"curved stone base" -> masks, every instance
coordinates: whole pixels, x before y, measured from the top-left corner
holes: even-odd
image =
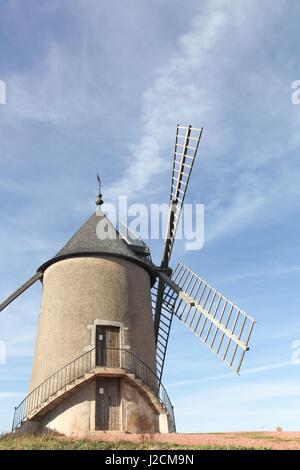
[[[51,410],[49,404],[45,412],[31,417],[30,421],[24,422],[18,432],[48,432],[50,431],[69,436],[86,436],[91,433],[98,432],[95,425],[96,407],[96,375],[92,379],[82,383],[72,391],[67,392],[51,405]],[[155,433],[161,432],[166,433],[171,431],[169,424],[168,415],[153,393],[152,394],[142,385],[138,385],[133,377],[124,375],[120,377],[120,407],[119,411],[120,419],[120,424],[119,429],[115,432],[121,432],[138,434]]]

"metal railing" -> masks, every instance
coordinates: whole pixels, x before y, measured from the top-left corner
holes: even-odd
[[[39,406],[65,387],[86,374],[93,371],[97,367],[121,368],[130,373],[132,373],[152,390],[156,395],[168,414],[170,421],[171,427],[175,432],[175,418],[172,404],[164,386],[160,383],[156,374],[148,365],[126,349],[109,348],[99,351],[94,348],[78,357],[50,376],[32,391],[15,409],[12,427],[13,432],[19,426],[32,414],[38,411]]]

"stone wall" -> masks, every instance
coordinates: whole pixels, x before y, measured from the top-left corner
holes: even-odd
[[[155,370],[155,345],[150,292],[150,281],[149,274],[140,266],[132,262],[117,258],[97,257],[83,257],[63,260],[51,265],[44,273],[42,301],[33,364],[30,391],[58,370],[84,353],[91,344],[91,332],[90,327],[99,321],[113,324],[118,323],[121,327],[122,342],[121,346],[126,348],[147,364],[151,369]]]

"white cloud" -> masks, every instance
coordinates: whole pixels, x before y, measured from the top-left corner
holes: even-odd
[[[150,192],[154,187],[158,193],[167,186],[166,178],[168,169],[170,175],[173,138],[176,123],[192,124],[198,127],[204,125],[204,136],[199,151],[199,167],[206,177],[200,179],[205,183],[199,192],[206,205],[206,243],[241,230],[258,218],[262,220],[274,212],[267,207],[272,207],[287,194],[298,192],[297,173],[291,164],[288,168],[282,156],[295,147],[295,120],[288,95],[284,90],[289,84],[287,76],[288,72],[283,67],[279,77],[267,61],[254,67],[251,62],[263,47],[268,28],[272,26],[284,4],[279,0],[270,17],[268,3],[260,7],[264,9],[258,22],[255,2],[229,4],[223,1],[205,2],[201,11],[187,28],[188,32],[178,38],[175,51],[166,65],[158,68],[154,82],[143,94],[140,121],[140,141],[131,147],[128,157],[128,169],[117,183],[110,187],[109,194],[119,193],[133,195],[140,191]],[[195,168],[193,179],[200,178]]]
[[[168,384],[167,386],[170,388],[178,387],[182,386],[208,382],[221,380],[228,379],[232,379],[232,374],[226,373],[228,374],[224,374],[210,377],[206,377],[195,379],[180,381]],[[285,362],[280,362],[269,364],[264,365],[242,370],[240,374],[241,375],[256,374],[262,372],[290,367],[294,365],[289,361],[283,361]]]
[[[3,116],[9,119],[29,120],[62,126],[78,125],[84,120],[90,120],[103,112],[101,100],[95,100],[89,88],[91,81],[84,67],[84,53],[82,47],[75,56],[68,49],[61,44],[51,42],[48,48],[48,52],[41,62],[23,73],[13,74],[8,78],[9,88],[9,103],[7,107],[7,113]]]
[[[300,272],[300,265],[296,264],[286,265],[277,265],[273,265],[275,266],[262,269],[257,269],[250,271],[246,272],[242,272],[239,274],[232,276],[227,276],[226,278],[217,280],[217,283],[221,284],[235,283],[247,279],[261,279],[274,278],[288,276],[296,274]]]
[[[142,109],[140,118],[141,130],[141,136],[138,143],[131,146],[128,169],[119,182],[109,189],[111,193],[127,194],[131,195],[140,190],[147,190],[153,186],[154,178],[166,173],[167,168],[170,172],[172,157],[172,148],[176,123],[192,124],[196,127],[201,127],[203,120],[212,112],[213,104],[212,92],[201,85],[197,76],[198,68],[204,65],[205,61],[212,51],[223,30],[227,17],[223,10],[209,6],[206,12],[196,18],[191,26],[191,32],[179,37],[175,54],[166,65],[157,70],[153,86],[145,90],[142,99]],[[158,191],[157,180],[155,186]]]

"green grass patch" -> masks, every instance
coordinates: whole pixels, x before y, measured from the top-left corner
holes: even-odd
[[[259,440],[271,440],[276,442],[277,441],[283,441],[285,440],[281,438],[274,435],[267,435],[261,432],[248,432],[246,433],[241,433],[236,437],[245,437],[250,439]]]
[[[181,450],[244,450],[249,448],[237,446],[183,446],[170,443],[151,441],[145,441],[136,443],[125,441],[108,442],[99,440],[79,439],[73,439],[64,437],[44,435],[26,435],[20,436],[12,434],[8,434],[0,437],[0,450]],[[250,449],[254,450],[254,447]]]

